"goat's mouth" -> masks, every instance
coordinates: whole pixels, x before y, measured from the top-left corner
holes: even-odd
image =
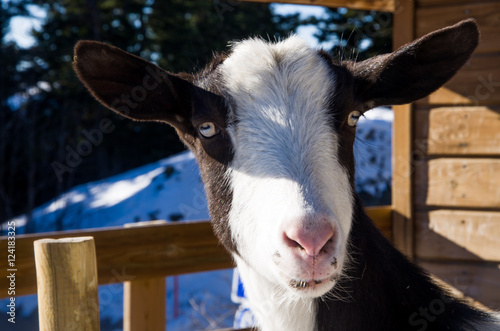
[[[334,286],[335,282],[333,279],[328,278],[326,279],[314,279],[310,280],[294,279],[290,280],[288,285],[292,290],[301,296],[312,297],[319,297],[330,290]]]
[[[304,289],[321,284],[326,280],[313,280],[309,281],[292,279],[289,283],[289,286],[294,289]]]
[[[335,286],[339,278],[334,276],[323,279],[310,279],[312,280],[294,279],[290,280],[288,284],[288,288],[290,289],[294,296],[297,296],[301,298],[318,298],[322,297],[327,293],[331,291]]]

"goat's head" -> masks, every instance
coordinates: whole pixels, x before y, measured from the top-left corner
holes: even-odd
[[[228,250],[232,252],[240,263],[244,263],[274,284],[299,297],[318,297],[332,288],[348,262],[348,240],[353,214],[354,193],[353,189],[354,171],[353,148],[357,119],[366,111],[376,106],[408,103],[431,93],[451,78],[470,56],[478,42],[477,24],[470,20],[432,33],[389,54],[378,56],[362,62],[335,63],[328,54],[311,49],[296,36],[273,44],[255,38],[236,43],[229,54],[218,56],[201,72],[193,75],[169,73],[148,62],[111,46],[85,40],[76,46],[74,67],[79,77],[98,100],[117,113],[136,120],[167,122],[174,127],[182,140],[194,153],[200,166],[216,234]]]

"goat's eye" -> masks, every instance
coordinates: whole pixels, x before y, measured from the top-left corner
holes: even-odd
[[[358,111],[353,111],[349,114],[348,119],[348,125],[351,126],[355,126],[358,122],[361,116],[361,113]]]
[[[202,135],[206,138],[209,138],[214,136],[219,133],[219,132],[214,123],[210,122],[207,122],[203,123],[198,127],[201,134]]]

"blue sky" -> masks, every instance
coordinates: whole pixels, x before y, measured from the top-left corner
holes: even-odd
[[[46,15],[45,11],[36,5],[32,5],[28,7],[33,17],[29,18],[25,17],[15,17],[11,19],[10,26],[11,30],[6,37],[7,40],[15,40],[19,46],[25,48],[30,47],[34,42],[34,40],[29,33],[34,29],[39,29]],[[305,5],[273,4],[272,9],[279,14],[301,13],[301,17],[306,18],[312,16],[320,17],[326,14],[324,7]],[[313,35],[317,29],[313,26],[303,26],[298,29],[297,34],[307,41],[312,47],[320,47],[331,48],[332,45],[326,44],[319,44]]]

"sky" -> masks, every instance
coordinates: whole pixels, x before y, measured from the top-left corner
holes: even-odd
[[[21,48],[28,48],[34,43],[34,39],[30,34],[33,28],[38,29],[40,28],[46,15],[45,11],[35,5],[28,6],[28,9],[33,17],[15,17],[11,19],[10,26],[11,30],[6,37],[7,40],[14,40]],[[325,15],[325,10],[323,7],[308,5],[274,4],[272,4],[272,9],[277,13],[282,15],[296,13],[300,13],[302,18],[305,18],[313,16],[320,17]],[[303,26],[298,29],[297,34],[307,41],[310,46],[315,47],[323,47],[327,49],[331,48],[332,44],[326,43],[318,44],[318,42],[313,35],[316,31],[316,27],[312,26]]]
[[[31,34],[32,29],[40,29],[40,28],[47,13],[38,6],[34,5],[30,5],[27,7],[33,17],[25,17],[17,16],[12,18],[10,22],[10,32],[5,36],[6,40],[14,40],[20,47],[25,48],[29,48],[35,41]]]

